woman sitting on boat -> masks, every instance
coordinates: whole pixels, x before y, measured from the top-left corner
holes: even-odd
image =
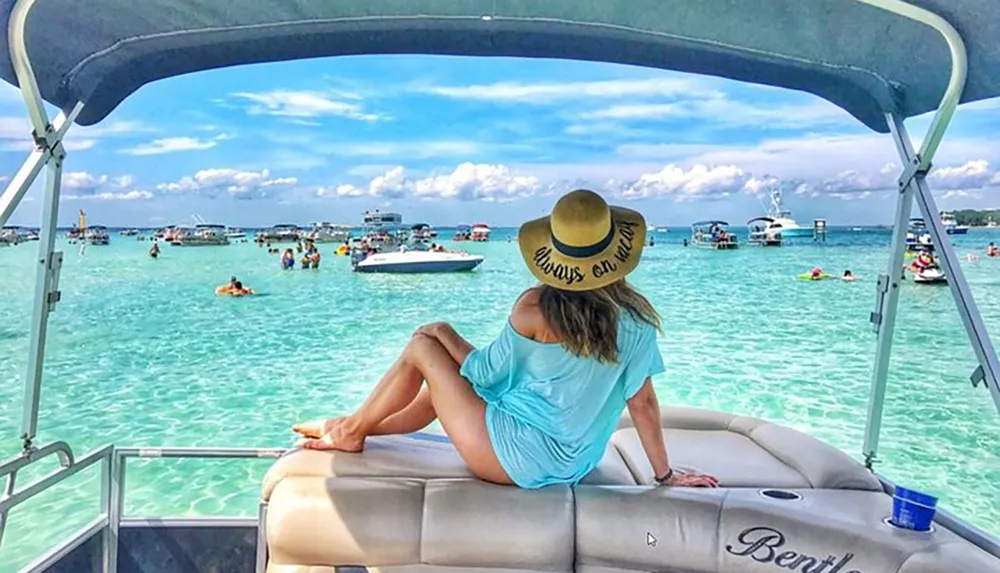
[[[648,300],[624,280],[638,264],[645,240],[646,223],[638,212],[609,205],[593,191],[577,190],[559,199],[550,216],[525,223],[519,231],[520,254],[542,285],[525,291],[517,300],[499,338],[477,350],[445,322],[422,325],[359,410],[350,416],[295,425],[293,430],[309,438],[301,444],[306,448],[359,452],[364,448],[366,436],[418,432],[437,418],[473,474],[486,481],[535,488],[558,483],[576,484],[599,464],[624,409],[628,409],[659,484],[716,487],[715,477],[671,469],[662,433],[659,408],[651,377],[665,371],[656,341],[661,319]]]

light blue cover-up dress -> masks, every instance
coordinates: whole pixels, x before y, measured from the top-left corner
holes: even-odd
[[[585,477],[600,461],[628,400],[638,392],[646,378],[664,372],[664,364],[656,343],[657,330],[652,326],[637,320],[623,310],[618,323],[618,363],[602,363],[595,359],[576,357],[557,343],[540,343],[518,333],[508,321],[499,337],[488,345],[470,352],[461,366],[460,373],[471,382],[473,389],[486,402],[485,423],[496,455],[512,481],[520,487],[533,488],[562,483],[575,484]]]

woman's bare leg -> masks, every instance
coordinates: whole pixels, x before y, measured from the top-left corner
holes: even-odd
[[[376,427],[370,435],[392,435],[412,433],[422,430],[432,423],[437,417],[429,392],[425,387],[413,401],[399,412],[390,416]],[[343,416],[327,419],[321,419],[294,425],[292,430],[307,438],[319,438],[328,433],[345,420],[347,416]]]
[[[418,335],[411,340],[400,360],[407,365],[399,373],[407,373],[411,367],[419,375],[399,375],[391,378],[387,376],[363,407],[347,418],[319,440],[308,440],[304,445],[309,448],[348,451],[361,451],[365,438],[391,416],[412,402],[425,379],[434,410],[438,414],[446,433],[472,472],[482,479],[504,484],[512,483],[496,456],[485,423],[486,405],[474,391],[468,381],[459,374],[459,366],[438,339],[424,335]]]

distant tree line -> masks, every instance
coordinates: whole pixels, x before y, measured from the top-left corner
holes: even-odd
[[[1000,210],[975,210],[967,209],[965,210],[959,210],[951,212],[959,225],[978,226],[985,226],[988,222],[992,221],[1000,223]]]

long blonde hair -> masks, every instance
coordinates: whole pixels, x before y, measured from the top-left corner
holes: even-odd
[[[562,290],[548,285],[539,286],[539,307],[546,322],[560,340],[560,344],[573,355],[581,357],[591,357],[603,363],[616,363],[618,356],[618,321],[621,310],[627,312],[636,320],[644,322],[660,330],[661,318],[648,300],[623,279],[599,289],[578,292]]]

